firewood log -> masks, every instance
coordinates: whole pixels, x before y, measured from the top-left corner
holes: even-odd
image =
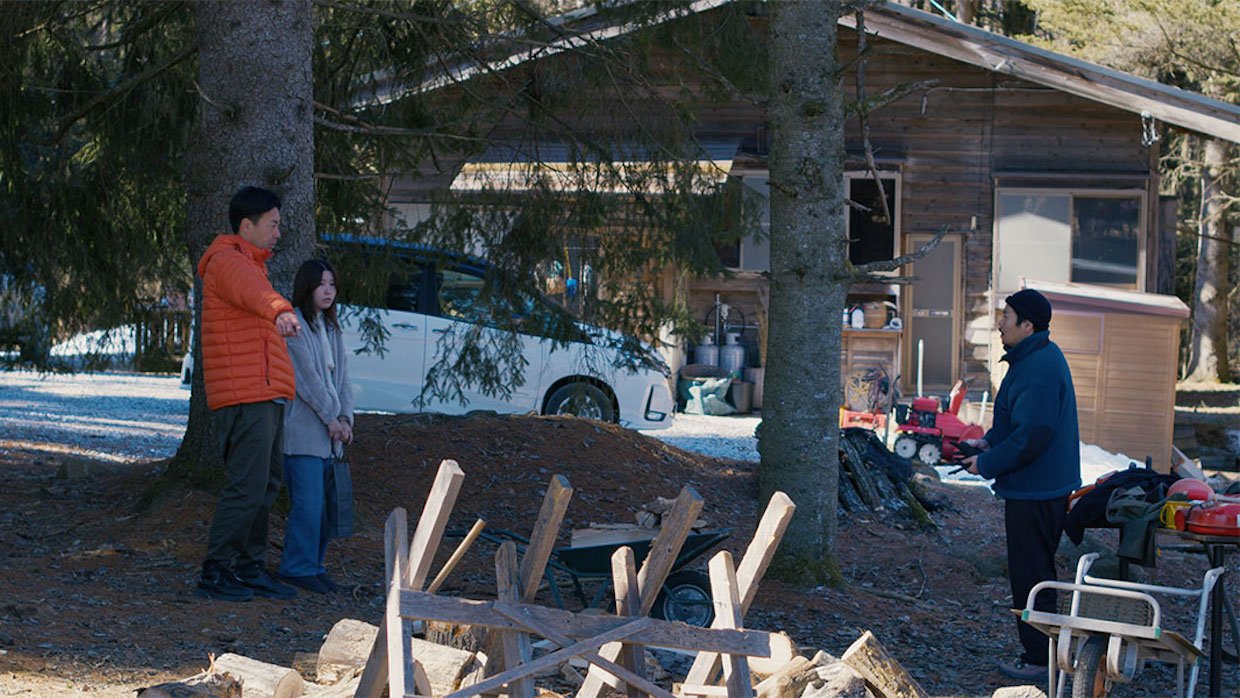
[[[870,631],[866,631],[860,638],[851,645],[841,658],[842,662],[853,669],[864,678],[871,691],[879,698],[928,698],[926,693],[898,662],[891,656]]]

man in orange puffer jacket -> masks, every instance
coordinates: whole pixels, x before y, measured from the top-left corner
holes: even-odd
[[[282,484],[282,429],[285,404],[294,398],[294,372],[283,337],[297,335],[301,326],[290,303],[271,287],[265,264],[280,235],[280,198],[269,190],[245,186],[230,201],[229,217],[233,234],[218,235],[199,261],[198,272],[203,282],[201,362],[209,408],[224,460],[226,485],[221,491],[209,534],[208,547],[196,593],[207,598],[246,602],[255,595],[284,599],[296,597],[296,590],[271,578],[266,565],[269,512]]]

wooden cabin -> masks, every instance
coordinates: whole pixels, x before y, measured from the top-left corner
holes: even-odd
[[[1157,124],[1161,122],[1211,137],[1240,142],[1240,107],[1097,66],[903,6],[888,4],[865,10],[869,49],[865,78],[869,96],[898,85],[934,81],[870,115],[871,136],[882,186],[893,219],[887,222],[853,208],[848,217],[851,259],[856,263],[891,257],[917,248],[944,227],[950,230],[939,248],[904,271],[918,278],[912,285],[866,284],[853,287],[849,303],[870,311],[871,322],[845,332],[844,377],[882,362],[889,373],[900,375],[904,392],[944,393],[959,377],[969,377],[973,394],[997,388],[996,313],[1026,277],[1057,284],[1101,285],[1123,296],[1125,308],[1160,308],[1170,301],[1144,294],[1169,293],[1174,222],[1160,217]],[[1100,334],[1094,355],[1076,343],[1085,412],[1092,415],[1089,437],[1127,452],[1161,454],[1155,444],[1121,445],[1133,430],[1156,429],[1169,444],[1173,399],[1163,390],[1175,380],[1176,355],[1165,342],[1143,373],[1158,386],[1157,415],[1134,417],[1124,425],[1107,421],[1133,392],[1108,363],[1123,358],[1129,331],[1107,323],[1116,334]],[[747,376],[758,383],[754,403],[760,407],[770,244],[759,235],[720,252],[732,276],[690,279],[687,291],[697,317],[709,320],[728,308],[717,341],[732,332],[747,349]],[[715,167],[759,195],[767,195],[767,131],[761,109],[753,100],[715,101],[693,101],[698,140],[707,145]],[[392,187],[391,204],[414,221],[427,200],[426,183],[467,189],[478,172],[503,166],[492,158],[461,163],[452,180],[431,178]],[[876,206],[880,190],[864,163],[856,118],[847,120],[847,193],[852,200]],[[1138,333],[1142,322],[1159,324],[1158,332],[1170,332],[1167,316],[1135,310],[1114,316]],[[682,343],[667,352],[674,367],[692,362],[698,338],[677,338]],[[859,45],[854,31],[841,30],[839,44],[842,61],[848,66]],[[1055,317],[1070,318],[1088,303],[1064,290],[1065,309]],[[668,295],[678,281],[678,271],[668,269],[662,281]],[[749,18],[756,31],[766,31],[763,17]],[[1087,332],[1080,318],[1071,332]],[[855,85],[852,73],[842,83]]]

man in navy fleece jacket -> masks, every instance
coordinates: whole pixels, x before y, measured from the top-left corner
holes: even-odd
[[[999,329],[1009,367],[995,400],[993,426],[982,439],[972,443],[984,452],[963,462],[972,473],[994,480],[993,490],[1005,500],[1005,522],[1009,575],[1014,607],[1023,608],[1030,590],[1040,581],[1057,579],[1054,556],[1063,530],[1069,494],[1080,486],[1079,434],[1075,394],[1069,368],[1060,348],[1048,338],[1052,307],[1045,297],[1033,289],[1025,289],[1008,297]],[[1018,620],[1018,632],[1024,653],[1013,661],[999,661],[999,668],[1006,676],[1026,682],[1046,678],[1049,659],[1046,636]],[[1057,607],[1054,591],[1043,591],[1034,602],[1037,609],[1052,611]]]

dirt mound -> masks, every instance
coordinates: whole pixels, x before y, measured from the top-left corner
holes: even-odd
[[[561,533],[592,523],[634,523],[637,507],[658,497],[674,497],[684,485],[693,486],[706,502],[702,517],[711,522],[756,522],[757,484],[755,464],[700,457],[622,427],[566,417],[498,416],[445,417],[423,415],[367,416],[359,421],[355,444],[350,451],[352,472],[366,516],[381,519],[395,506],[405,506],[414,518],[442,459],[456,459],[466,475],[450,527],[467,528],[479,516],[492,527],[528,534],[539,509],[548,480],[555,474],[565,475],[575,490]]]

